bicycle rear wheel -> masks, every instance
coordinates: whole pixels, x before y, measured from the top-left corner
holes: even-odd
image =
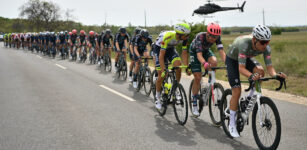
[[[152,88],[151,87],[151,71],[147,66],[145,69],[145,75],[143,77],[144,89],[147,97],[148,96],[149,96],[151,92]]]
[[[212,123],[216,126],[220,126],[221,124],[220,109],[219,104],[220,106],[221,101],[224,91],[224,89],[222,85],[218,83],[214,83],[214,87],[212,92],[212,90],[209,91],[211,92],[209,96],[209,112]]]
[[[181,125],[185,125],[186,121],[187,123],[188,113],[188,104],[186,95],[185,91],[183,87],[179,82],[178,84],[174,85],[174,93],[172,93],[173,104],[174,112],[177,122]]]
[[[260,105],[262,112],[262,119],[261,121],[265,124],[261,125],[259,124],[260,120],[259,113],[257,117],[258,110],[258,106],[257,102],[253,110],[252,119],[252,127],[253,133],[256,143],[260,149],[267,150],[276,149],[279,145],[280,140],[281,136],[281,123],[279,113],[277,108],[273,101],[270,98],[266,97],[261,97],[260,100],[261,105]]]

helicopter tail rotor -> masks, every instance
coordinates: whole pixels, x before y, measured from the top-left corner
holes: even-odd
[[[240,11],[243,12],[244,12],[244,8],[246,1],[244,1],[240,8]]]

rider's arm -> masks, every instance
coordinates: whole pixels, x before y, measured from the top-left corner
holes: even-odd
[[[225,50],[224,52],[223,48],[219,50],[219,54],[224,63],[225,63],[226,57]]]
[[[125,48],[128,49],[128,40],[126,38],[124,41]]]
[[[138,46],[134,46],[134,53],[132,53],[136,55],[136,56],[140,57],[140,55],[138,51]]]
[[[183,50],[181,55],[182,61],[183,59],[183,64],[186,66],[188,66],[188,54],[187,50]]]
[[[160,51],[159,58],[160,65],[162,73],[165,69],[164,59],[166,51],[166,50],[161,49]]]
[[[200,63],[202,64],[206,63],[205,59],[203,57],[202,52],[198,52],[197,54],[197,58]]]

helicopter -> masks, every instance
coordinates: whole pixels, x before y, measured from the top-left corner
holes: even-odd
[[[212,3],[211,2],[210,4],[211,0],[208,0],[208,3],[202,6],[201,6],[193,12],[192,16],[194,16],[194,14],[205,15],[217,12],[218,11],[223,11],[232,10],[239,9],[239,11],[243,12],[244,10],[244,6],[246,2],[245,0],[241,6],[240,8],[238,4],[238,7],[222,7],[216,4]]]

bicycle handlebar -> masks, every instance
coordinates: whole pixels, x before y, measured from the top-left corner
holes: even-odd
[[[280,83],[279,87],[274,90],[278,91],[281,90],[282,86],[284,85],[285,90],[286,88],[286,81],[285,79],[278,76],[274,77],[271,77],[261,78],[257,81],[265,81],[274,80],[278,80]],[[245,90],[246,92],[250,90],[253,86],[254,88],[255,82],[256,81],[252,80],[247,81],[249,82],[249,87],[246,89]]]
[[[213,70],[214,71],[220,69],[227,69],[226,65],[225,67],[211,67],[205,70],[206,71],[202,73],[202,77],[205,77],[208,73],[209,69]]]

